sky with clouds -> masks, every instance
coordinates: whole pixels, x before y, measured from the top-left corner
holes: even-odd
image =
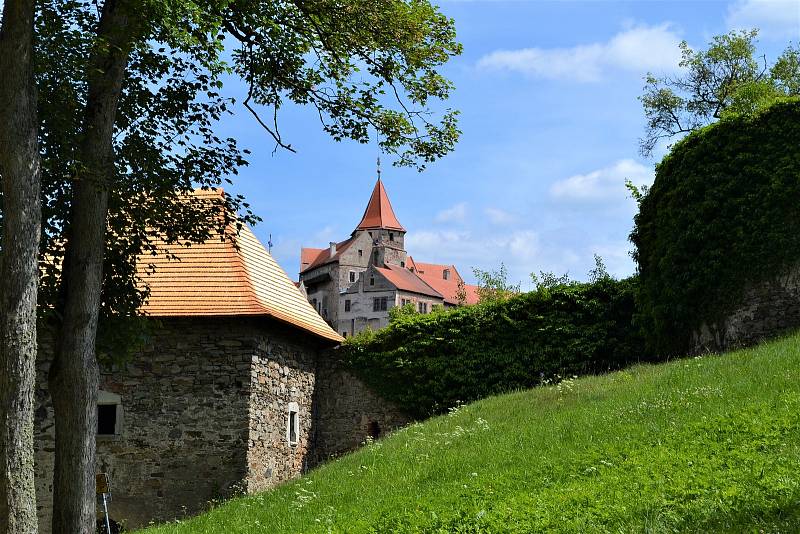
[[[384,164],[383,178],[398,218],[407,229],[406,248],[420,262],[455,263],[462,275],[472,280],[471,268],[496,269],[502,261],[509,269],[511,279],[529,287],[529,272],[551,271],[584,280],[598,253],[613,274],[624,277],[634,272],[628,239],[636,206],[623,185],[626,178],[637,184],[650,184],[656,159],[641,159],[637,142],[645,125],[638,99],[646,72],[671,73],[677,69],[679,42],[684,39],[692,46],[704,46],[712,36],[733,29],[760,27],[759,51],[774,60],[789,42],[800,41],[800,2],[739,0],[686,2],[538,2],[456,1],[439,3],[442,11],[454,19],[465,52],[443,70],[457,85],[449,105],[460,110],[462,137],[455,151],[421,173]],[[274,144],[241,107],[221,125],[221,133],[235,137],[253,151],[250,166],[242,170],[232,191],[244,194],[264,221],[254,229],[265,244],[271,234],[274,256],[291,276],[297,277],[300,246],[326,247],[329,241],[346,239],[360,218],[376,179],[375,161],[378,154],[376,146],[333,141],[320,130],[318,119],[310,109],[289,106],[281,110],[281,133],[299,152],[273,152]]]

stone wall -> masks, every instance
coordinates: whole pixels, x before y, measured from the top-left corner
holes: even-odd
[[[383,399],[350,373],[340,368],[336,363],[336,350],[321,353],[317,368],[317,387],[315,393],[315,404],[316,420],[314,457],[317,463],[326,461],[332,457],[354,450],[364,443],[367,437],[380,438],[392,431],[409,423],[412,419],[391,403]]]
[[[296,336],[292,339],[288,330],[282,335],[260,336],[252,360],[251,375],[249,448],[247,457],[248,467],[247,490],[251,492],[263,490],[300,475],[308,468],[313,440],[313,397],[318,349],[310,339],[304,342]],[[299,428],[296,444],[290,444],[287,438],[289,405],[297,408]]]
[[[692,333],[696,351],[712,350],[716,351],[754,344],[800,326],[800,267],[797,267],[770,281],[754,285],[746,291],[741,305],[723,321],[718,324],[703,324],[699,330]]]
[[[98,470],[110,473],[113,497],[110,516],[133,527],[201,512],[211,500],[224,498],[238,492],[258,490],[299,475],[308,462],[312,418],[313,368],[317,352],[310,336],[266,319],[213,319],[195,318],[164,320],[144,350],[121,369],[102,369],[100,389],[121,397],[123,420],[119,436],[98,436]],[[48,532],[52,505],[53,421],[46,381],[47,359],[43,357],[39,366],[36,421],[36,478],[41,532]],[[285,440],[287,402],[297,402],[301,416],[301,431],[297,446],[290,446]],[[46,345],[39,353],[49,354]]]

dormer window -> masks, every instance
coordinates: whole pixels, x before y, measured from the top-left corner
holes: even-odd
[[[450,273],[449,269],[445,269],[444,271],[443,269],[443,279],[445,280],[449,280],[450,274]]]

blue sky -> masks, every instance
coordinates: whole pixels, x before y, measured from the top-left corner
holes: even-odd
[[[504,261],[513,280],[528,288],[530,271],[568,272],[574,278],[585,279],[597,252],[614,275],[625,276],[635,272],[627,239],[636,207],[623,186],[626,177],[639,184],[651,182],[655,160],[641,159],[636,145],[645,125],[638,98],[646,71],[669,73],[677,68],[678,44],[683,38],[693,46],[703,46],[713,35],[743,27],[761,27],[760,50],[773,60],[790,41],[797,43],[800,36],[800,2],[497,2],[463,1],[440,3],[443,12],[454,19],[465,52],[444,68],[457,87],[448,105],[460,110],[463,135],[455,151],[423,172],[383,165],[384,181],[400,222],[407,228],[407,249],[420,262],[455,263],[464,277],[472,279],[471,268],[495,269]],[[297,277],[300,246],[327,246],[328,241],[345,239],[359,220],[375,181],[376,146],[330,140],[322,131],[312,109],[285,107],[281,119],[282,134],[299,152],[273,152],[274,143],[238,104],[235,115],[225,118],[220,132],[235,137],[254,152],[232,191],[244,194],[264,221],[254,229],[265,244],[271,233],[274,255],[291,277]]]

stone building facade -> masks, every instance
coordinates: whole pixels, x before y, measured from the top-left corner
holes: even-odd
[[[411,302],[421,313],[428,313],[436,306],[453,306],[477,303],[477,287],[465,284],[454,265],[418,264],[405,251],[405,230],[396,217],[382,181],[378,179],[361,220],[349,238],[340,242],[331,242],[327,248],[302,248],[300,282],[306,293],[308,300],[323,318],[342,336],[353,335],[367,328],[381,328],[388,323],[390,308]],[[419,269],[418,265],[426,265],[427,269]]]
[[[147,259],[157,267],[148,283],[152,293],[144,311],[154,317],[153,330],[146,345],[123,364],[102,366],[98,404],[97,471],[110,474],[113,499],[110,505],[110,517],[130,529],[201,512],[214,500],[263,490],[298,476],[328,457],[353,449],[369,437],[376,437],[408,422],[407,417],[346,372],[337,368],[333,351],[341,339],[312,308],[251,232],[245,227],[237,243],[209,243],[171,252],[179,261],[162,256]],[[52,509],[52,480],[55,438],[52,405],[46,386],[52,346],[44,336],[39,352],[35,444],[36,483],[40,531],[49,532]]]

